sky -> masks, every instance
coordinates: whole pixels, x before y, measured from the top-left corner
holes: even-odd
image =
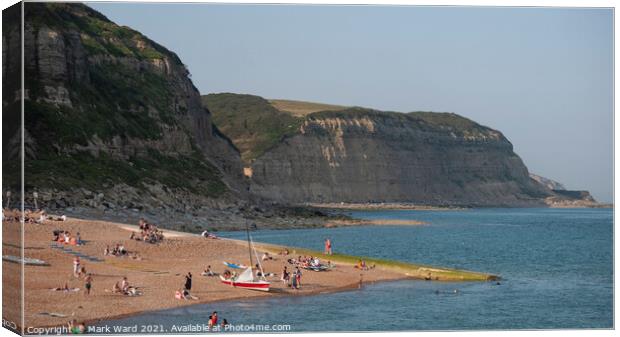
[[[267,98],[293,99],[405,112],[419,110],[453,112],[500,131],[508,138],[530,171],[563,183],[568,189],[589,190],[598,201],[613,202],[613,13],[612,9],[564,8],[450,7],[393,6],[169,4],[141,3],[88,3],[115,22],[133,28],[176,53],[188,67],[194,83],[202,94],[224,92],[255,94]]]

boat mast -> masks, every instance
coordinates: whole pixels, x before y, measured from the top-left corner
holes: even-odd
[[[254,252],[255,256],[257,260],[257,264],[258,264],[261,275],[261,279],[266,280],[264,272],[261,261],[258,255],[250,235],[250,240],[252,248]]]
[[[249,267],[252,268],[253,268],[252,254],[251,241],[250,242],[249,226],[247,220],[246,221],[246,229],[248,244],[248,248],[250,260],[250,264]]]

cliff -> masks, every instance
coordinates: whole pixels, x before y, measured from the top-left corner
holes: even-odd
[[[190,80],[188,71],[177,55],[133,29],[116,25],[101,14],[81,4],[45,3],[26,3],[24,36],[25,78],[25,183],[27,202],[32,203],[32,191],[39,191],[39,205],[47,208],[88,206],[104,210],[110,208],[146,210],[193,209],[206,205],[233,202],[247,190],[242,177],[242,167],[237,149],[213,124],[210,112],[201,105],[199,93]],[[3,177],[5,189],[19,189],[19,99],[20,95],[19,82],[3,81],[3,142]],[[5,16],[3,31],[3,80],[16,77],[20,61],[20,27],[14,16]]]
[[[530,177],[542,185],[551,190],[561,190],[559,191],[566,190],[566,189],[564,185],[558,182],[551,179],[547,178],[531,173],[530,172]]]
[[[492,206],[523,206],[544,205],[544,199],[554,193],[530,178],[527,168],[513,150],[512,144],[499,132],[452,113],[413,112],[409,113],[388,112],[356,107],[342,107],[335,111],[317,111],[304,114],[289,115],[297,129],[270,135],[270,144],[259,151],[246,150],[256,156],[246,156],[247,175],[251,177],[251,192],[278,201],[299,202],[406,202],[436,205]],[[247,109],[239,106],[248,95],[224,94],[216,100],[217,94],[202,99],[223,129],[235,128],[231,138],[235,144],[244,144],[249,137],[256,137],[257,130],[240,122],[249,118]],[[275,116],[286,112],[275,108],[270,102],[256,96],[253,102],[259,102]],[[236,121],[227,125],[226,119]],[[234,105],[236,109],[225,109]]]

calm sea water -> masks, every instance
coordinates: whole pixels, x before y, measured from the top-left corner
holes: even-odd
[[[290,324],[292,331],[357,331],[362,330],[383,331],[416,330],[607,328],[613,328],[613,212],[609,209],[478,209],[459,211],[396,211],[352,212],[354,216],[369,219],[413,219],[427,221],[429,226],[373,226],[296,230],[260,230],[252,233],[256,241],[322,250],[324,237],[330,237],[335,251],[351,254],[393,259],[440,266],[466,269],[502,275],[501,286],[494,283],[454,283],[411,281],[388,282],[365,286],[363,289],[333,294],[297,297],[282,297],[260,300],[223,302],[149,313],[125,319],[105,322],[101,325],[162,324],[167,331],[174,324],[205,324],[209,313],[215,310],[232,324],[263,324],[267,325]],[[219,233],[225,237],[244,239],[244,233]]]

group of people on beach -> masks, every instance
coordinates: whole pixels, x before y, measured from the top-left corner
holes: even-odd
[[[57,229],[52,232],[53,236],[52,241],[63,244],[72,245],[83,245],[84,243],[81,238],[80,232],[77,232],[75,236],[72,235],[71,232],[65,230],[59,229]]]
[[[112,289],[112,293],[119,293],[128,296],[137,296],[142,295],[142,294],[139,289],[135,286],[131,286],[128,281],[127,277],[123,277],[120,281],[117,281],[114,285]]]
[[[48,215],[45,210],[33,210],[25,209],[23,213],[18,209],[11,209],[3,208],[2,213],[2,221],[14,221],[19,222],[23,219],[25,223],[37,224],[41,224],[47,220],[60,221],[66,221],[67,217],[63,215],[57,217]]]
[[[112,250],[109,245],[106,245],[106,247],[104,250],[104,256],[125,257],[136,260],[142,260],[142,257],[136,252],[127,250],[123,244],[121,243],[117,243]]]
[[[164,239],[163,231],[159,230],[157,226],[146,222],[144,218],[139,219],[139,227],[140,231],[139,235],[134,232],[131,232],[130,239],[154,244],[160,242]]]
[[[295,259],[296,258],[289,258],[287,261],[288,263],[300,268],[308,269],[314,267],[318,267],[323,266],[323,265],[318,257],[308,256],[299,256]],[[331,261],[327,261],[327,263],[324,267],[331,268],[332,266]]]
[[[301,283],[302,273],[299,267],[295,267],[295,270],[291,273],[285,265],[282,272],[281,281],[284,283],[289,287],[293,289],[297,290],[301,289]]]
[[[93,277],[92,278],[92,273],[87,273],[86,268],[82,263],[81,259],[77,255],[73,261],[73,276],[79,279],[83,279],[84,283],[84,295],[90,295],[91,293]],[[70,291],[66,282],[63,289],[57,288],[53,290],[59,290]]]
[[[188,272],[184,277],[184,284],[182,290],[177,290],[175,293],[175,298],[177,299],[192,300],[196,300],[199,298],[190,294],[190,292],[192,288],[192,276],[191,272]]]

